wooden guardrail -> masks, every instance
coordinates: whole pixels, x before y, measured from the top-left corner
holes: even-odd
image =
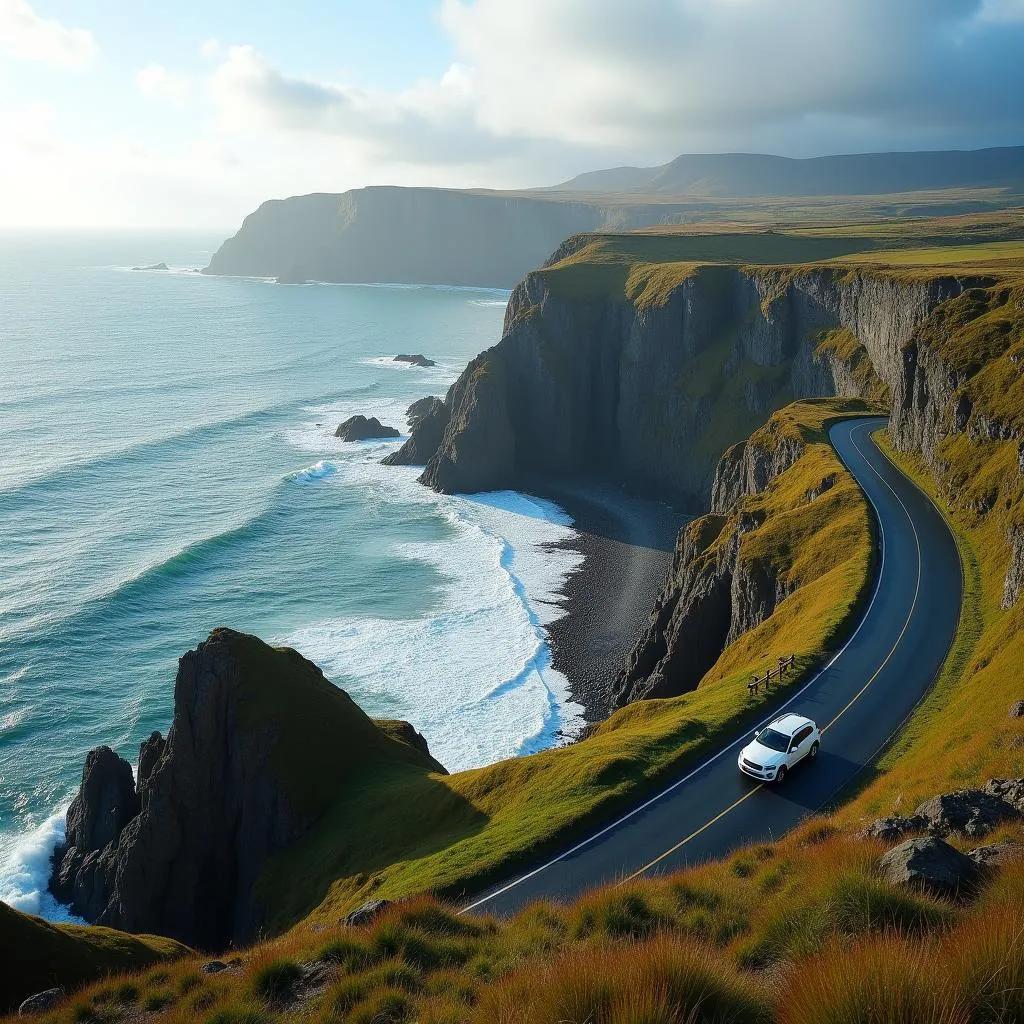
[[[792,668],[795,662],[795,654],[788,657],[780,656],[778,660],[778,669],[769,668],[763,676],[754,675],[747,685],[749,697],[758,694],[760,687],[764,686],[766,693],[770,690],[772,682],[779,682],[788,670]]]

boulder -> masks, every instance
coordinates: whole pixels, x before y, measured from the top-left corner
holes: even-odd
[[[1019,811],[1000,795],[983,789],[961,790],[933,797],[923,802],[915,811],[915,816],[927,818],[929,830],[938,835],[948,835],[955,832],[970,836],[981,836],[1005,820],[1019,816]]]
[[[390,454],[382,460],[385,465],[426,465],[441,445],[449,422],[449,410],[446,404],[436,397],[429,396],[413,403],[407,411],[411,433],[409,438],[398,451]]]
[[[984,867],[1000,867],[1024,856],[1024,844],[1015,842],[1002,842],[983,846],[968,852],[967,856],[976,863]]]
[[[984,788],[984,792],[989,795],[997,797],[1007,803],[1020,814],[1024,814],[1024,779],[989,779]]]
[[[401,362],[420,367],[426,368],[436,366],[436,362],[426,357],[422,354],[399,354],[394,357],[394,361]]]
[[[400,433],[397,429],[384,425],[375,417],[368,418],[362,415],[354,415],[339,425],[334,436],[349,442],[374,439],[393,438],[399,437]]]
[[[201,973],[209,975],[218,974],[228,970],[228,965],[224,962],[220,960],[211,960],[203,964],[200,969]]]
[[[357,927],[369,924],[382,914],[386,909],[392,905],[392,901],[384,899],[377,899],[364,904],[346,916],[344,920],[344,924],[351,927]]]
[[[927,837],[907,840],[887,852],[879,862],[880,873],[886,881],[895,884],[917,886],[937,895],[955,896],[963,889],[971,886],[979,880],[983,871],[975,861],[960,852],[941,839],[934,837]]]
[[[54,987],[35,994],[24,1000],[18,1008],[18,1016],[25,1016],[42,1013],[49,1011],[65,998],[65,990],[59,987]]]
[[[144,266],[137,266],[132,268],[133,271],[168,271],[170,268],[166,262],[162,262]]]
[[[903,838],[910,833],[927,831],[929,822],[927,818],[917,815],[911,817],[894,815],[876,820],[859,833],[859,838],[875,838],[887,843],[891,843]]]
[[[1016,702],[1009,708],[1009,718],[1017,718],[1024,717],[1024,699]]]

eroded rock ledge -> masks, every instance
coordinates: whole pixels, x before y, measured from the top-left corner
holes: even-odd
[[[254,889],[265,862],[307,833],[342,789],[364,771],[380,770],[383,761],[401,761],[428,771],[445,771],[428,753],[425,740],[406,723],[381,730],[313,664],[291,649],[273,649],[255,637],[220,628],[180,660],[175,686],[173,722],[165,740],[158,732],[141,745],[136,785],[129,764],[105,746],[87,755],[81,787],[68,812],[66,844],[55,852],[51,888],[56,897],[89,921],[128,931],[164,934],[201,949],[219,949],[255,938],[266,916]]]

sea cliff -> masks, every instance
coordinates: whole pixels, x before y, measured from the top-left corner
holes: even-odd
[[[544,269],[528,274],[512,293],[501,341],[472,362],[446,398],[448,423],[441,442],[427,462],[422,481],[440,491],[471,491],[515,485],[521,478],[543,474],[595,474],[614,478],[698,512],[709,508],[718,458],[792,400],[831,396],[885,399],[902,381],[905,346],[936,305],[961,292],[968,282],[952,275],[920,280],[840,267],[787,268],[674,264],[608,273],[608,265],[577,258],[588,243],[583,238],[562,247]]]

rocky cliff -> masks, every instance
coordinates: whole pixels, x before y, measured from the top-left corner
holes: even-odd
[[[614,686],[612,703],[620,706],[639,699],[676,696],[696,688],[727,646],[769,618],[792,593],[823,578],[852,553],[817,543],[816,531],[837,528],[845,518],[855,519],[865,513],[857,508],[857,486],[838,461],[827,440],[826,425],[833,417],[869,412],[872,406],[858,399],[796,404],[777,414],[745,442],[731,447],[719,462],[713,483],[711,511],[687,525],[680,533],[670,572],[647,625],[637,640]],[[795,534],[788,524],[797,513],[801,525]]]
[[[370,187],[339,194],[324,193],[267,201],[245,219],[238,233],[219,246],[204,274],[274,277],[291,284],[305,281],[421,283],[510,288],[570,234],[609,226],[630,227],[670,222],[680,212],[675,205],[585,201],[573,196],[546,196],[424,188]]]
[[[963,290],[963,282],[951,276],[916,282],[877,272],[828,267],[791,269],[723,266],[679,266],[633,269],[610,282],[606,266],[577,262],[572,239],[542,270],[529,274],[510,297],[502,341],[473,361],[446,397],[449,419],[442,441],[428,461],[422,481],[440,491],[470,491],[514,485],[517,480],[538,474],[599,473],[698,510],[709,506],[717,461],[724,449],[750,435],[776,410],[796,399],[828,396],[884,398],[903,379],[903,351],[916,329],[939,303]]]
[[[51,890],[86,920],[127,931],[166,934],[199,948],[218,949],[256,937],[266,914],[253,889],[267,861],[306,834],[345,788],[359,785],[360,777],[397,763],[422,772],[443,772],[412,728],[380,728],[312,664],[290,649],[273,649],[256,638],[221,628],[181,659],[175,685],[173,722],[166,738],[155,732],[140,748],[136,785],[129,765],[105,746],[91,752],[86,760],[81,787],[68,812],[66,845],[55,853]]]

